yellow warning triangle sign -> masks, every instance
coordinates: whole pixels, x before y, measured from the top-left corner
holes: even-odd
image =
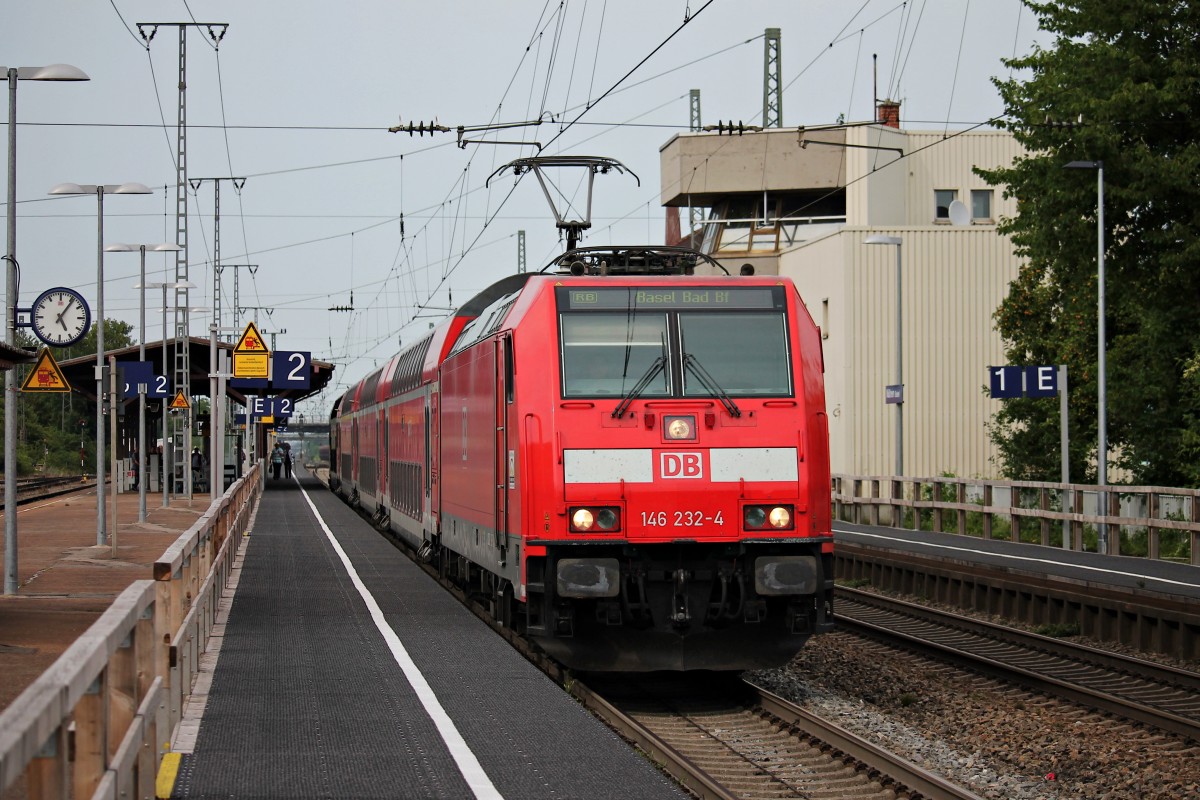
[[[72,390],[47,346],[41,352],[33,368],[27,376],[21,387],[21,391],[36,392],[68,392]]]
[[[261,336],[254,323],[250,321],[234,349],[234,353],[257,353],[264,354],[268,352]]]
[[[175,395],[169,406],[172,409],[188,409],[190,406],[182,390],[177,390]]]

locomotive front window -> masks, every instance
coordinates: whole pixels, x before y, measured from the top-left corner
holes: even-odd
[[[561,319],[561,343],[564,397],[625,396],[654,366],[656,361],[667,356],[667,315],[659,312],[564,314]],[[640,393],[644,396],[669,396],[671,377],[669,369],[660,369]]]
[[[684,396],[712,396],[711,388],[704,385],[704,379],[689,364],[694,363],[709,374],[719,388],[734,397],[767,396],[787,396],[792,393],[786,325],[783,313],[703,312],[679,312],[679,328],[683,354],[692,358],[682,375]]]

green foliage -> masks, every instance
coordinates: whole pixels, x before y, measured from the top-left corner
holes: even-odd
[[[847,580],[836,580],[837,585],[847,588],[860,588],[871,585],[870,579],[860,578],[859,579]]]
[[[95,457],[95,417],[94,384],[86,387],[74,386],[72,393],[36,393],[22,392],[16,401],[17,415],[17,466],[19,475],[39,473],[54,475],[73,475],[94,469]],[[133,345],[132,326],[124,322],[110,319],[105,322],[105,351]],[[60,362],[96,353],[96,328],[94,324],[84,339],[71,348],[52,348],[53,357]],[[21,330],[17,336],[17,346],[40,349],[41,344]],[[21,385],[32,365],[17,367],[16,382]],[[9,410],[9,402],[0,411],[0,425]],[[7,467],[0,452],[0,470]],[[80,457],[81,441],[85,457]]]
[[[1029,152],[1008,167],[978,173],[1017,199],[1018,215],[1000,223],[1024,263],[994,318],[1010,364],[1067,364],[1070,384],[1070,465],[1072,478],[1094,482],[1097,408],[1097,173],[1062,167],[1072,160],[1103,161],[1108,435],[1115,465],[1130,472],[1133,483],[1183,486],[1200,485],[1200,316],[1186,299],[1200,296],[1200,55],[1200,4],[1168,0],[1026,0],[1042,27],[1056,36],[1053,47],[1007,62],[1015,77],[995,81],[1006,107],[1005,126]],[[1020,480],[1057,480],[1060,474],[1058,404],[1041,400],[1004,400],[990,430],[1007,477]]]
[[[1052,638],[1066,638],[1081,635],[1080,626],[1076,623],[1056,623],[1054,624],[1041,625],[1034,628],[1033,632],[1040,635]]]

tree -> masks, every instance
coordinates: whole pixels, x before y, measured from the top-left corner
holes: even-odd
[[[1200,5],[1182,0],[1024,0],[1039,17],[1040,28],[1055,34],[1054,46],[1005,63],[1025,73],[995,83],[1005,104],[1006,118],[1002,123],[1029,152],[1007,168],[977,171],[1017,200],[1018,216],[1001,221],[999,231],[1010,235],[1023,266],[994,317],[1011,364],[1068,364],[1070,387],[1071,474],[1075,480],[1096,478],[1097,394],[1097,173],[1062,168],[1072,160],[1103,161],[1105,200],[1107,423],[1112,465],[1128,471],[1134,483],[1182,486],[1200,483],[1200,318],[1194,303],[1200,295],[1200,54]],[[1057,403],[1008,399],[996,415],[991,433],[1010,478],[1056,480],[1059,472]]]
[[[95,463],[95,413],[94,387],[77,387],[69,394],[51,393],[47,394],[21,393],[17,429],[17,449],[18,473],[23,475],[38,470],[53,474],[78,473],[81,467],[80,442],[84,441],[83,464]],[[105,321],[105,351],[126,347],[132,344],[132,325],[121,321],[110,319]],[[57,362],[96,353],[96,328],[94,324],[85,337],[71,348],[53,348],[52,352]],[[42,345],[23,331],[18,331],[16,345],[29,349],[38,349]],[[32,365],[18,367],[17,382],[20,386]],[[6,402],[0,412],[0,424],[9,409]],[[81,437],[81,426],[90,432],[91,438]],[[85,390],[90,396],[81,396]]]

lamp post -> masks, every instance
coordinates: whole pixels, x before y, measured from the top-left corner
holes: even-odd
[[[895,309],[896,327],[895,339],[896,343],[895,363],[896,379],[899,395],[896,401],[896,423],[895,474],[901,477],[904,473],[903,442],[903,404],[904,400],[902,342],[902,278],[901,237],[878,234],[865,238],[864,243],[871,245],[894,245],[896,249],[896,305]]]
[[[1097,223],[1098,317],[1097,337],[1098,359],[1097,377],[1098,383],[1097,482],[1100,489],[1098,494],[1099,514],[1102,518],[1108,515],[1107,494],[1104,489],[1107,485],[1107,453],[1108,447],[1106,413],[1106,330],[1105,285],[1104,174],[1104,165],[1102,160],[1091,161],[1081,160],[1069,162],[1064,168],[1073,169],[1095,169],[1097,173]],[[1107,523],[1102,522],[1097,525],[1098,548],[1101,553],[1108,553]]]
[[[138,251],[140,255],[140,282],[137,288],[141,288],[139,308],[139,361],[145,362],[146,323],[145,318],[145,271],[147,250],[158,252],[171,252],[183,249],[178,245],[173,243],[149,244],[120,244],[108,245],[105,250],[109,252],[127,252]],[[138,471],[139,497],[139,522],[145,522],[147,513],[146,502],[146,461],[145,457],[146,403],[146,394],[143,386],[138,387],[139,404]]]
[[[155,282],[147,283],[143,281],[141,286],[142,294],[142,304],[144,309],[144,293],[147,288],[160,288],[162,292],[162,304],[161,308],[163,337],[162,343],[163,375],[168,375],[167,334],[167,289],[187,289],[196,288],[195,284],[189,281],[171,282]],[[162,508],[169,508],[169,484],[168,479],[173,473],[173,462],[169,440],[167,436],[169,412],[168,401],[164,399],[162,405],[162,422],[163,458],[161,463],[160,478],[162,493]]]
[[[54,64],[44,67],[0,67],[7,77],[9,89],[7,212],[7,227],[5,329],[5,343],[14,348],[17,299],[16,225],[16,98],[18,82],[22,80],[55,81],[86,81],[90,78],[78,67],[62,64]],[[5,372],[5,418],[4,453],[6,474],[5,485],[5,508],[16,509],[17,459],[16,455],[17,405],[18,395],[15,369]],[[17,513],[5,514],[5,565],[4,594],[17,593]]]
[[[104,415],[104,382],[103,377],[104,355],[104,268],[103,199],[106,194],[151,194],[152,190],[140,183],[109,184],[100,185],[66,183],[57,185],[50,190],[50,195],[77,195],[94,194],[97,199],[97,228],[98,232],[97,259],[96,367],[97,437],[96,471],[97,475],[97,546],[106,545],[107,538],[105,506]]]

